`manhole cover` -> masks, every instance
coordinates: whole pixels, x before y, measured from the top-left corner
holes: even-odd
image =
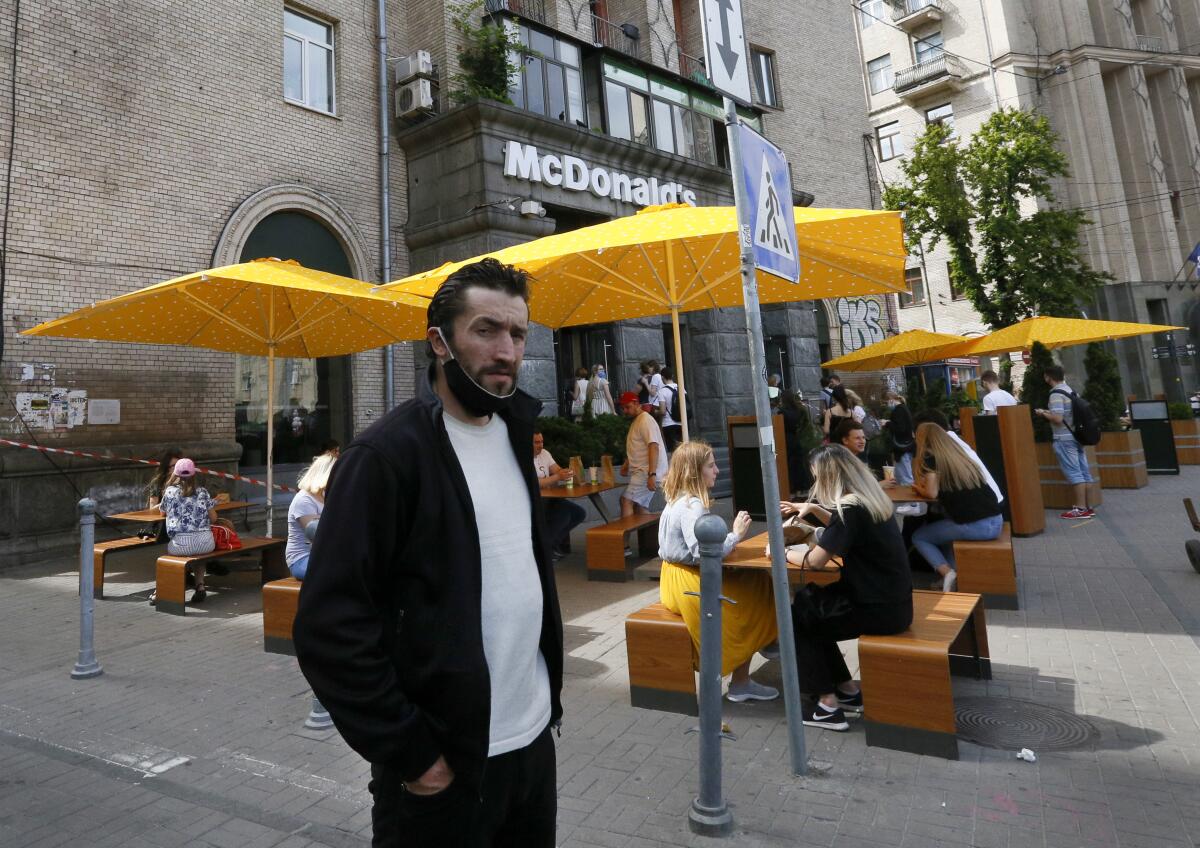
[[[985,747],[1016,751],[1027,747],[1037,752],[1045,750],[1065,750],[1088,745],[1099,734],[1096,728],[1085,719],[1066,711],[1036,703],[1016,699],[981,697],[970,697],[955,701],[958,735],[965,740]]]

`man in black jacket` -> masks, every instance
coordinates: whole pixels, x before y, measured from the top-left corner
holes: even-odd
[[[418,397],[401,405],[361,434],[343,451],[330,482],[295,620],[294,642],[302,670],[348,744],[372,764],[374,846],[554,846],[556,810],[555,752],[550,730],[560,722],[563,653],[562,628],[542,508],[529,448],[540,403],[516,389],[528,326],[526,275],[490,259],[455,271],[436,294],[428,311],[428,342],[435,361]]]

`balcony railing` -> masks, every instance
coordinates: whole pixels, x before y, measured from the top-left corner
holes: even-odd
[[[704,59],[687,54],[680,51],[678,55],[679,61],[679,75],[701,84],[711,86],[705,64]]]
[[[640,41],[637,28],[631,24],[619,25],[598,16],[592,14],[593,36],[594,44],[622,52],[635,58],[641,58]]]
[[[1166,52],[1166,47],[1165,40],[1161,37],[1137,34],[1136,38],[1138,49],[1149,52],[1157,52],[1159,53]]]
[[[511,12],[521,17],[545,24],[547,20],[545,8],[545,0],[485,0],[485,11],[491,14],[504,11]]]
[[[959,82],[965,74],[962,63],[956,57],[944,54],[897,72],[892,89],[898,94],[913,91],[936,81],[943,80]]]
[[[939,0],[892,0],[893,8],[892,16],[894,21],[900,20],[908,16],[922,11],[926,9],[932,9],[938,11],[944,11],[943,3]]]

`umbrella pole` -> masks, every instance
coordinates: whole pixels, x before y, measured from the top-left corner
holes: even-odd
[[[275,365],[274,344],[268,347],[268,387],[267,410],[267,483],[266,508],[266,537],[273,538],[273,455],[274,433],[273,423],[275,382]]]
[[[674,307],[672,311],[672,325],[677,377],[679,408],[681,420],[683,442],[689,441],[689,430],[687,420],[687,405],[685,391],[684,366],[682,351],[678,308]]]

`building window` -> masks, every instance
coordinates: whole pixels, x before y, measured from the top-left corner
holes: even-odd
[[[331,114],[335,111],[334,72],[334,34],[332,25],[285,8],[284,13],[284,95],[286,100]]]
[[[894,78],[890,53],[872,60],[867,63],[869,86],[871,94],[878,94],[893,87]]]
[[[877,23],[885,21],[884,6],[885,0],[865,0],[859,4],[859,13],[861,29],[866,29]]]
[[[876,127],[876,134],[880,161],[887,161],[899,157],[904,153],[900,128],[900,123],[897,121]]]
[[[935,59],[943,55],[944,50],[943,35],[939,30],[915,41],[914,46],[915,58],[918,65]]]
[[[901,292],[898,296],[900,308],[906,308],[925,304],[925,287],[922,272],[919,267],[905,269],[905,282],[909,289],[909,293]]]
[[[947,278],[949,282],[949,288],[952,301],[965,300],[967,297],[966,293],[959,288],[955,282],[955,278],[949,263],[948,262],[946,267],[947,273]]]
[[[751,66],[753,70],[756,98],[756,102],[771,107],[779,107],[775,71],[775,57],[774,53],[751,47]]]
[[[927,124],[942,124],[948,127],[953,136],[955,126],[953,109],[952,104],[948,103],[926,110],[925,116]]]
[[[515,106],[552,118],[587,128],[580,50],[573,42],[558,38],[511,19],[505,19],[509,37],[528,49],[528,53],[510,52],[510,62],[520,68],[510,81],[509,95]]]

